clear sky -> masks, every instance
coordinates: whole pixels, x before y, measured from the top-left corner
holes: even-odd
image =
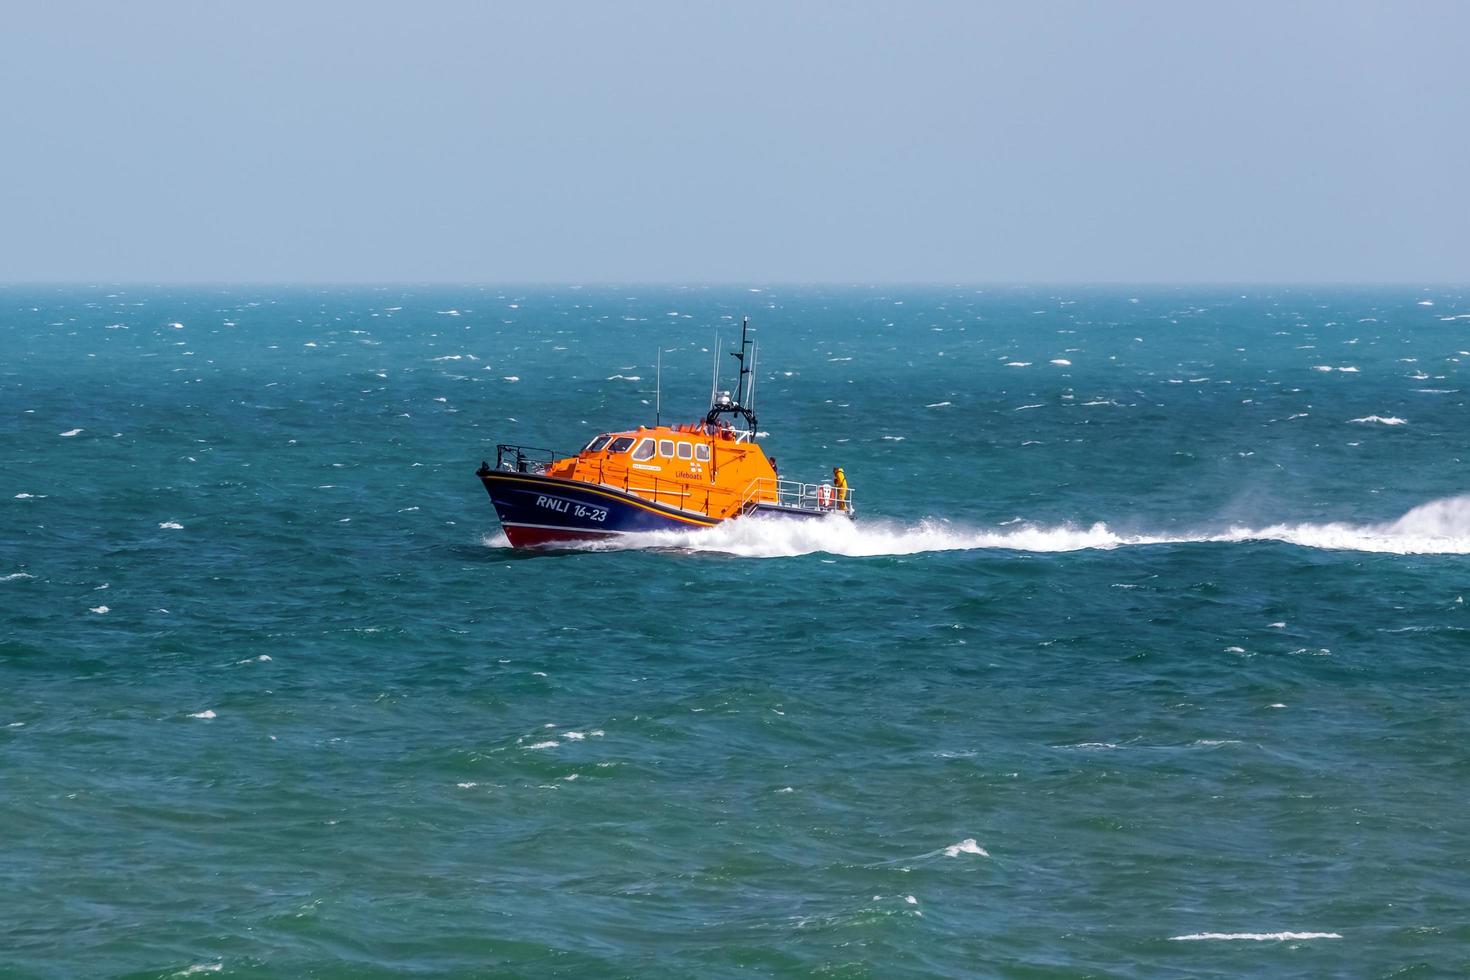
[[[915,2],[340,2],[59,2],[6,5],[0,60],[0,281],[215,281],[738,282],[1349,281],[1466,282],[1470,277],[1470,2]]]

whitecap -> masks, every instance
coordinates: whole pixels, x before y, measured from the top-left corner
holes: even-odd
[[[110,607],[103,605],[89,608],[89,612],[99,615],[104,615],[110,612]]]
[[[546,749],[558,747],[561,744],[555,740],[548,740],[524,746],[524,748],[532,750]]]
[[[1339,939],[1343,938],[1340,934],[1333,932],[1283,932],[1269,933],[1200,933],[1169,937],[1171,941],[1282,941],[1328,939]]]
[[[517,376],[504,376],[502,380],[509,382],[517,382],[521,379]]]
[[[188,717],[205,720],[212,720],[217,717],[216,713],[211,709],[206,709],[202,711],[190,714]]]
[[[0,576],[0,582],[6,582],[33,578],[34,576],[24,572],[16,572]]]
[[[82,428],[73,428],[73,429],[60,433],[59,435],[64,438],[70,438],[79,435],[86,430]]]
[[[1359,423],[1370,424],[1375,423],[1390,426],[1395,426],[1408,424],[1406,420],[1402,418],[1394,416],[1383,417],[1376,415],[1371,415],[1365,417],[1350,419],[1350,423]]]
[[[179,530],[184,529],[182,525],[173,521],[160,522],[158,526],[161,529],[172,529]]]
[[[957,857],[962,854],[970,854],[989,857],[989,853],[972,838],[967,838],[955,844],[945,847],[943,852],[946,857]]]
[[[948,401],[936,402],[938,403],[927,404],[925,408],[934,408],[947,407],[952,405],[952,402]]]
[[[1004,366],[1011,367],[1024,367],[1031,366],[1033,362],[1011,361],[1005,364]]]
[[[1063,358],[1057,358],[1050,361],[1051,364],[1061,366],[1071,366],[1072,362],[1070,360]]]

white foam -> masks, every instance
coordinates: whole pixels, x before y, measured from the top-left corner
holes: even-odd
[[[947,407],[952,405],[952,402],[948,401],[936,402],[938,403],[927,404],[925,408],[934,408]]]
[[[174,529],[179,530],[184,529],[182,525],[176,522],[170,521],[162,522],[157,526],[161,529]]]
[[[549,740],[528,745],[524,748],[533,750],[546,749],[558,747],[561,744],[555,740]]]
[[[1006,362],[1005,366],[1010,367],[1024,367],[1031,366],[1032,362],[1012,361]]]
[[[1318,549],[1396,554],[1470,554],[1470,494],[1430,501],[1389,522],[1360,524],[1342,522],[1277,524],[1260,527],[1238,526],[1164,534],[1114,532],[1106,523],[1045,525],[1024,522],[1001,529],[980,529],[932,519],[910,526],[888,521],[852,520],[836,514],[822,519],[747,517],[700,530],[675,530],[628,534],[572,546],[585,550],[668,549],[694,553],[718,553],[757,558],[778,558],[820,553],[853,557],[908,555],[929,552],[989,549],[1045,553],[1198,543],[1230,544],[1254,542],[1277,542]],[[500,537],[483,539],[487,546],[500,547]]]
[[[221,963],[203,963],[201,964],[194,964],[174,974],[174,976],[188,976],[202,973],[221,972],[223,967]]]
[[[34,578],[28,573],[20,572],[16,572],[0,576],[0,582],[7,582],[17,580]]]
[[[517,376],[504,376],[502,380],[509,382],[517,382],[521,379]]]
[[[456,784],[457,788],[464,789],[470,789],[476,787],[478,784],[472,781],[460,782]]]
[[[1281,941],[1327,939],[1339,939],[1343,938],[1340,934],[1332,932],[1276,932],[1272,933],[1201,933],[1169,937],[1171,941]]]
[[[217,717],[216,713],[211,709],[206,709],[196,713],[189,714],[189,718],[193,718],[207,720],[212,720]]]
[[[1376,415],[1371,415],[1365,417],[1350,419],[1350,423],[1375,424],[1380,424],[1390,426],[1395,426],[1408,424],[1406,420],[1402,418],[1394,416],[1383,417]]]
[[[64,438],[70,438],[78,435],[85,431],[83,428],[76,428],[60,433],[59,435]]]
[[[1071,366],[1072,362],[1070,360],[1063,358],[1057,358],[1050,361],[1051,364],[1061,366]]]
[[[99,615],[105,615],[110,611],[110,607],[103,605],[99,605],[101,606],[89,608],[89,612]]]
[[[982,847],[978,845],[975,839],[967,838],[958,843],[945,847],[943,854],[948,857],[957,857],[962,854],[970,854],[989,857],[989,853]]]

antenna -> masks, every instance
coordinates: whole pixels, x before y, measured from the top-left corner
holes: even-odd
[[[746,407],[753,413],[755,409],[755,390],[757,377],[756,372],[758,346],[756,342],[752,340],[751,351],[751,359],[749,385],[747,396]]]
[[[661,346],[657,349],[656,360],[656,427],[661,426]]]
[[[714,343],[712,348],[713,352],[713,360],[712,385],[709,405],[714,406],[718,390],[719,360],[720,347],[719,346],[719,331],[716,329]]]

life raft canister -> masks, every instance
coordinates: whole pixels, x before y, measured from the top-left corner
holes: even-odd
[[[827,508],[831,506],[834,498],[834,488],[829,484],[824,483],[817,488],[817,501],[822,508]]]

